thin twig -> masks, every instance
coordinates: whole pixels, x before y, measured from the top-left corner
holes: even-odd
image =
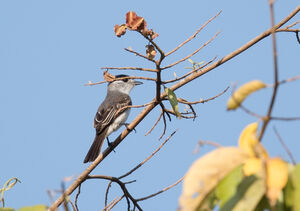
[[[174,79],[163,81],[162,80],[162,84],[172,83],[183,79],[190,75],[196,71],[205,67],[209,64],[213,62],[217,57],[216,55],[213,59],[203,65],[196,69],[189,72],[185,74],[180,77]]]
[[[109,181],[109,182],[106,189],[105,196],[105,206],[107,206],[108,197],[109,191],[111,187],[112,181]]]
[[[240,104],[239,107],[244,111],[250,115],[259,119],[262,120],[264,119],[264,116],[258,114],[245,107],[244,105]]]
[[[153,72],[157,72],[157,70],[155,69],[148,68],[132,67],[101,67],[101,69],[110,70],[137,70],[144,71]]]
[[[132,50],[133,49],[125,48],[124,47],[125,50],[136,55],[137,56],[141,57],[155,63],[155,60],[148,58],[148,57],[141,54],[137,52]]]
[[[181,118],[190,119],[195,119],[197,116],[196,117],[194,112],[180,112],[181,116]],[[165,107],[164,111],[166,112],[163,112],[167,114],[171,114],[176,117],[177,117],[177,114],[172,110],[166,109]],[[185,116],[187,115],[191,115],[191,114],[194,116]]]
[[[215,147],[218,148],[222,147],[223,146],[215,142],[207,140],[200,140],[197,144],[193,152],[194,154],[198,153],[200,147],[204,145],[210,145]]]
[[[117,197],[108,204],[110,205],[108,205],[101,210],[104,211],[109,211],[119,202],[124,198],[124,194],[123,196],[119,198],[120,197]]]
[[[161,68],[162,70],[173,67],[174,66],[188,59],[194,55],[198,52],[204,47],[207,45],[213,40],[220,34],[220,31],[218,32],[211,38],[200,47],[192,53],[189,55],[185,57],[184,58],[177,61],[171,64]]]
[[[276,32],[294,32],[295,33],[300,32],[300,29],[277,29]]]
[[[297,21],[291,24],[284,28],[288,29],[298,24],[299,22],[300,24],[300,20]]]
[[[147,158],[137,165],[135,167],[125,174],[117,178],[121,179],[125,177],[126,177],[131,174],[139,168],[149,160],[164,146],[173,136],[177,131],[176,129],[160,146],[149,156]]]
[[[261,141],[268,124],[269,123],[271,114],[272,114],[273,108],[277,94],[278,86],[279,86],[278,81],[278,71],[277,54],[276,39],[274,26],[275,26],[274,7],[274,2],[273,0],[269,0],[270,13],[271,25],[273,30],[271,32],[272,37],[273,55],[274,75],[274,87],[273,89],[271,101],[269,106],[267,114],[264,119],[262,127],[258,137],[258,140]]]
[[[132,202],[134,205],[135,206],[141,211],[142,210],[138,203],[137,203],[136,199],[134,199],[127,189],[124,183],[118,179],[119,178],[103,175],[90,175],[85,179],[103,179],[112,181],[118,184],[122,190],[126,198],[128,197]],[[130,206],[130,202],[128,205],[128,209]]]
[[[163,114],[163,113],[162,111],[157,120],[152,127],[145,135],[146,136],[150,134],[156,126],[160,120]]]
[[[219,11],[215,16],[211,18],[203,25],[190,37],[186,40],[180,44],[175,48],[169,52],[165,55],[166,57],[178,50],[180,48],[187,43],[197,36],[198,33],[209,23],[219,15],[222,11]]]
[[[145,77],[131,76],[127,76],[129,77],[125,77],[115,78],[115,80],[131,79],[137,79],[146,80],[155,81],[156,83],[156,79],[154,78]],[[107,83],[107,81],[99,81],[101,82],[96,82],[94,83],[90,82],[86,84],[83,85],[85,86],[91,86],[100,84]]]
[[[73,211],[78,211],[75,206],[73,202],[70,200],[69,201],[70,205],[71,204]]]
[[[163,115],[161,116],[163,116],[163,120],[164,126],[163,131],[160,137],[159,138],[160,141],[165,134],[167,126],[165,114],[167,112],[164,112],[165,109],[162,110]]]
[[[75,206],[78,211],[79,211],[78,205],[77,204],[80,193],[81,189],[81,183],[78,187],[78,191],[75,197]]]
[[[285,150],[290,158],[293,164],[296,165],[296,162],[293,156],[293,155],[287,146],[284,141],[281,137],[275,126],[274,125],[273,129],[279,141],[282,145]]]
[[[191,105],[195,104],[204,103],[208,102],[209,101],[213,100],[222,95],[229,89],[229,85],[227,88],[220,93],[215,96],[212,97],[204,100],[202,99],[198,101],[195,101],[191,102],[184,99],[180,98],[177,99],[179,103]]]
[[[299,75],[286,79],[279,81],[278,80],[278,84],[282,84],[287,83],[300,79],[300,75]],[[274,84],[267,84],[268,89],[270,87],[274,87]]]
[[[263,120],[265,117],[250,110],[243,105],[241,103],[239,107],[244,111],[250,115],[261,120]],[[271,120],[287,121],[295,121],[300,120],[300,117],[275,117],[271,116],[270,119]]]
[[[142,201],[153,197],[166,191],[172,188],[181,182],[184,178],[183,176],[182,178],[178,180],[178,181],[171,185],[155,193],[145,197],[137,199],[136,198],[137,203],[138,201]]]
[[[295,121],[300,120],[300,117],[270,117],[271,120],[275,120],[288,121]]]

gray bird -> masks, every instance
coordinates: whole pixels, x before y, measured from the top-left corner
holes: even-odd
[[[124,110],[120,109],[133,104],[129,95],[130,92],[134,86],[142,84],[142,82],[136,81],[132,79],[123,79],[121,80],[117,80],[109,83],[108,85],[106,98],[99,107],[94,119],[94,127],[96,130],[96,135],[94,140],[84,160],[84,163],[91,162],[97,158],[100,153],[105,138],[106,138],[113,132],[119,129],[123,124],[124,126],[130,112],[130,107]],[[119,78],[128,77],[128,75],[117,75],[114,77]]]

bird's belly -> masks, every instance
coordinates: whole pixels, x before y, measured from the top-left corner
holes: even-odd
[[[111,125],[110,125],[106,136],[108,136],[113,132],[119,129],[126,121],[129,115],[130,111],[130,109],[127,109],[127,110],[117,117]]]

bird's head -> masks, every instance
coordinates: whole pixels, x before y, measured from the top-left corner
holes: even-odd
[[[130,92],[134,86],[138,85],[143,84],[142,82],[134,80],[135,79],[125,79],[127,78],[120,80],[116,80],[108,84],[108,91],[118,91],[127,94],[128,96]],[[117,78],[121,78],[128,77],[130,76],[123,74],[122,74],[114,76]]]

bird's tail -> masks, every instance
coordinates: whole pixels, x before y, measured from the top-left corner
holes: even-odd
[[[96,134],[94,141],[89,150],[84,160],[84,163],[91,162],[95,160],[98,156],[100,153],[104,140],[106,136],[106,131],[103,132],[99,134]]]

